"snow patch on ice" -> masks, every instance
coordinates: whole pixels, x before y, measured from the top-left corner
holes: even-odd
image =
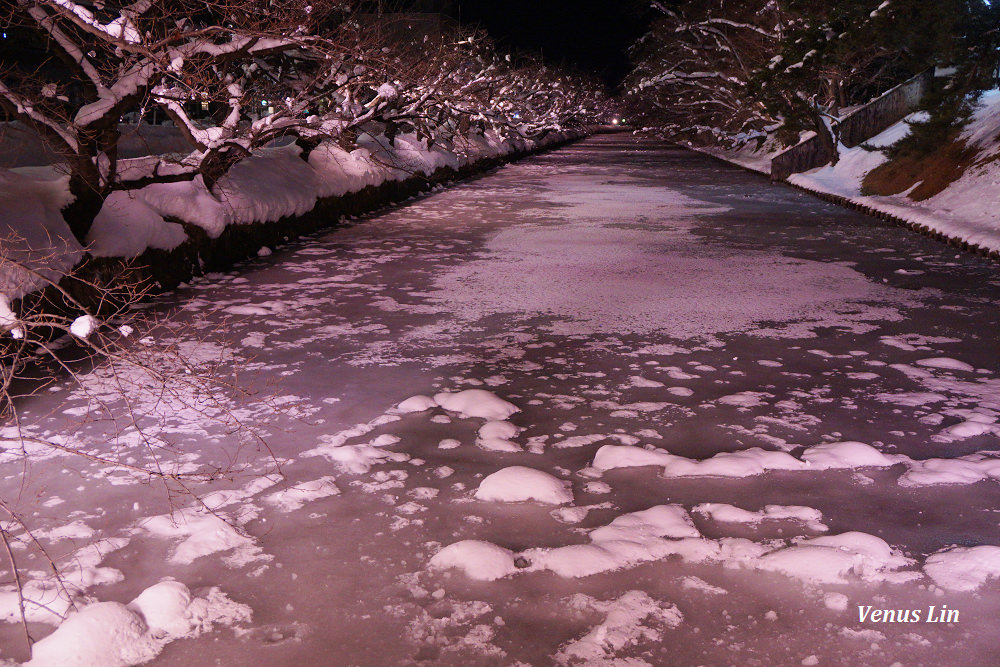
[[[645,667],[651,664],[639,658],[623,658],[619,655],[624,651],[649,643],[660,643],[663,639],[663,629],[671,629],[681,625],[684,616],[674,604],[659,602],[641,590],[631,590],[614,600],[602,601],[583,594],[576,594],[567,601],[568,607],[585,612],[596,612],[604,615],[605,619],[581,637],[565,644],[554,657],[556,663],[562,665],[616,665],[620,667]]]

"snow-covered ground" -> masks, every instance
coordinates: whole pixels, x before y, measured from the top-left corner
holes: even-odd
[[[992,251],[1000,251],[1000,158],[1000,90],[992,90],[983,95],[971,120],[960,135],[967,145],[978,150],[978,161],[958,179],[939,194],[919,202],[906,197],[907,192],[892,196],[861,196],[861,184],[866,174],[887,160],[883,153],[858,147],[850,149],[840,145],[840,159],[836,166],[827,166],[790,176],[788,181],[808,190],[840,196],[863,206],[892,215],[905,221],[922,225],[947,236]],[[767,151],[728,151],[712,148],[704,151],[756,171],[769,174],[771,156],[777,153]],[[907,133],[909,120],[922,117],[919,111],[864,143],[873,148],[891,145]]]
[[[1000,280],[989,262],[785,188],[763,188],[752,175],[659,143],[610,134],[596,137],[264,256],[231,274],[212,276],[155,303],[179,330],[207,337],[187,351],[191,360],[218,358],[224,342],[235,362],[274,380],[288,413],[276,418],[255,403],[242,407],[246,419],[259,421],[284,478],[265,451],[239,450],[226,436],[183,411],[168,415],[169,439],[180,450],[179,467],[240,459],[244,474],[200,488],[205,505],[170,508],[155,486],[89,462],[54,455],[23,470],[12,461],[0,464],[0,483],[63,567],[83,609],[38,645],[36,664],[130,665],[157,655],[156,664],[505,665],[993,665],[1000,650],[1000,540],[997,529],[1000,500]],[[114,447],[143,461],[148,453],[127,432],[114,441],[100,421],[78,424],[88,405],[85,395],[57,389],[24,405],[29,428],[90,448]],[[58,612],[60,599],[38,560],[29,563],[28,591]],[[0,659],[23,659],[18,627],[0,627]],[[35,608],[34,635],[50,633],[59,619]],[[0,614],[14,621],[16,602],[9,587],[0,593]]]

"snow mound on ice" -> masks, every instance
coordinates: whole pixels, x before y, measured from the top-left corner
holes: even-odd
[[[718,401],[720,404],[744,408],[755,407],[760,406],[765,404],[764,398],[765,394],[762,392],[744,391],[733,394],[720,397]]]
[[[938,357],[936,358],[928,358],[917,360],[915,363],[920,366],[942,369],[966,371],[968,372],[976,370],[970,364],[948,357]]]
[[[918,577],[918,573],[893,571],[914,563],[880,538],[866,533],[852,531],[845,533],[802,540],[793,546],[766,554],[756,563],[759,569],[778,572],[812,583],[846,583],[848,575],[853,574],[867,581],[902,581]]]
[[[886,467],[894,465],[898,461],[884,455],[872,446],[864,443],[852,441],[826,443],[807,448],[802,455],[802,459],[815,469],[829,469],[869,467]]]
[[[756,447],[734,452],[724,452],[701,461],[678,456],[661,449],[641,449],[629,446],[606,445],[598,449],[592,466],[600,471],[618,468],[650,466],[660,466],[664,477],[714,476],[738,478],[757,475],[769,470],[801,470],[806,468],[806,464],[784,452],[766,450]]]
[[[148,634],[148,628],[140,616],[119,602],[99,602],[88,606],[71,616],[52,634],[35,644],[32,651],[33,658],[27,665],[33,667],[114,667],[138,664],[152,659],[158,652],[157,642]]]
[[[742,523],[755,526],[766,520],[789,520],[802,522],[811,530],[822,532],[828,530],[827,526],[821,523],[822,514],[819,510],[805,506],[766,505],[762,510],[754,512],[728,504],[720,503],[701,503],[691,510],[719,522],[736,523]]]
[[[994,451],[989,453],[978,453],[952,459],[937,458],[920,461],[910,461],[910,469],[899,478],[898,483],[904,487],[911,487],[947,484],[971,484],[990,479],[1000,480],[1000,459]]]
[[[658,642],[662,640],[661,628],[676,628],[683,620],[683,615],[675,605],[656,601],[643,591],[631,590],[614,600],[601,601],[584,594],[576,594],[568,600],[569,607],[583,611],[594,611],[605,614],[605,620],[592,628],[583,636],[566,644],[554,657],[557,664],[564,665],[577,664],[600,665],[644,665],[649,663],[636,659],[616,659],[617,654],[623,650],[645,643]]]
[[[169,635],[178,636],[184,635],[192,629],[191,617],[186,613],[191,601],[190,590],[182,583],[170,580],[165,580],[146,589],[129,605],[131,609],[140,613],[151,631],[160,631]]]
[[[702,562],[722,559],[720,547],[717,543],[702,538],[681,505],[661,505],[637,512],[621,515],[607,525],[594,529],[590,534],[591,544],[577,544],[553,548],[534,548],[522,552],[530,564],[529,571],[549,570],[560,576],[576,578],[619,569],[643,562],[654,561],[674,554],[689,562]]]
[[[438,405],[432,398],[424,395],[417,395],[409,398],[398,404],[394,410],[395,414],[406,414],[426,411]]]
[[[123,667],[147,662],[157,656],[164,646],[174,639],[197,636],[218,624],[230,625],[251,620],[250,607],[232,601],[216,588],[212,588],[204,598],[193,598],[187,587],[180,582],[165,580],[148,588],[127,606],[117,602],[100,602],[89,605],[71,615],[50,635],[33,645],[33,659],[25,666],[36,667]]]
[[[596,452],[592,467],[597,470],[604,471],[620,468],[651,466],[661,467],[663,477],[685,477],[708,476],[739,478],[759,475],[772,470],[804,471],[808,470],[851,469],[863,467],[887,467],[900,463],[916,468],[926,467],[927,462],[914,461],[905,455],[886,455],[871,446],[860,442],[847,441],[816,445],[805,450],[800,460],[785,452],[752,447],[745,450],[719,453],[707,459],[699,460],[679,456],[662,449],[612,445],[605,445]],[[962,459],[966,468],[974,469],[980,480],[994,475],[1000,478],[1000,459],[989,459],[983,455],[971,455]],[[911,480],[913,486],[925,483]]]
[[[507,502],[535,501],[548,504],[559,505],[573,502],[573,495],[568,483],[542,471],[522,466],[512,466],[498,471],[486,477],[481,483],[475,494],[475,498],[486,501]]]
[[[454,393],[444,392],[434,395],[434,401],[445,410],[458,413],[462,418],[476,417],[489,420],[502,421],[521,410],[519,408],[508,402],[501,399],[491,392],[481,389],[471,389]]]
[[[924,565],[924,572],[940,587],[956,591],[972,591],[977,589],[989,579],[1000,579],[1000,547],[989,545],[971,547],[955,547],[936,552],[928,557]]]
[[[522,447],[512,440],[522,429],[507,421],[489,421],[479,429],[476,445],[486,450],[497,451],[515,452],[522,451]]]
[[[513,554],[511,551],[488,542],[476,540],[464,540],[445,547],[430,559],[430,567],[438,569],[459,569],[469,578],[488,581],[500,579],[516,571]]]

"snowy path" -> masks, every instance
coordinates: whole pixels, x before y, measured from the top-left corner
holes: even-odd
[[[280,381],[280,394],[297,397],[298,421],[275,424],[269,441],[288,479],[273,486],[238,477],[217,506],[244,526],[247,537],[193,510],[171,524],[158,494],[126,479],[104,479],[96,467],[56,458],[33,466],[21,509],[48,530],[55,554],[68,554],[107,537],[101,555],[79,563],[93,599],[127,601],[168,575],[202,596],[212,586],[252,610],[252,620],[166,645],[156,665],[798,665],[992,665],[1000,651],[1000,549],[949,549],[1000,544],[1000,278],[994,265],[693,154],[620,135],[593,137],[288,249],[160,300],[175,322],[230,339],[248,365]],[[172,438],[193,460],[210,459],[228,444],[180,423]],[[79,409],[82,399],[55,391],[29,407],[34,414]],[[0,626],[0,659],[19,657],[18,629]],[[920,622],[883,623],[882,610],[920,610]],[[961,612],[953,624],[927,622],[930,606]],[[63,431],[70,416],[53,416],[35,425],[39,430]],[[409,401],[407,397],[471,389],[493,392]],[[5,491],[20,483],[20,469],[0,467]]]

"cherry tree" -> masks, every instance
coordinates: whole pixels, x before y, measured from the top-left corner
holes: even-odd
[[[732,2],[717,1],[708,3],[684,2],[673,5],[657,2],[652,3],[660,16],[633,47],[631,53],[635,66],[625,83],[626,95],[633,112],[642,123],[663,128],[670,135],[704,136],[710,141],[724,141],[727,137],[751,135],[776,122],[774,116],[750,99],[750,89],[755,73],[775,56],[784,28],[784,13],[776,0],[743,0]]]

